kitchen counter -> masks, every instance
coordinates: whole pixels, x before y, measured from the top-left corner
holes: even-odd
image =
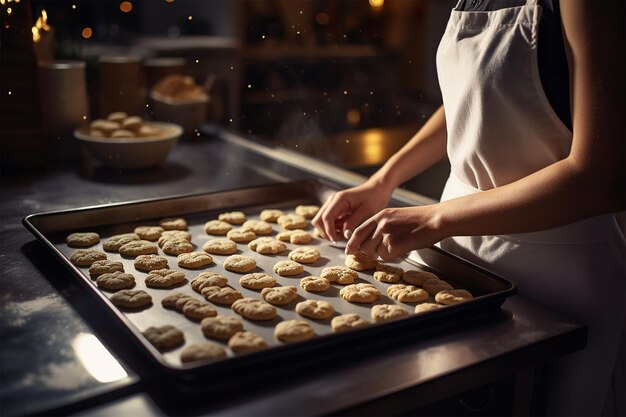
[[[517,296],[510,297],[499,312],[427,329],[339,352],[329,352],[272,369],[255,369],[220,380],[183,381],[157,372],[136,347],[114,326],[109,325],[93,304],[93,296],[20,224],[23,217],[32,213],[189,193],[200,193],[322,176],[340,186],[348,186],[363,180],[356,175],[281,149],[264,147],[229,133],[210,131],[197,140],[179,143],[163,166],[139,172],[117,172],[90,162],[74,162],[46,170],[3,174],[1,187],[0,272],[1,313],[0,318],[0,415],[46,414],[113,415],[314,415],[335,413],[369,415],[410,413],[440,404],[463,404],[459,412],[477,409],[475,398],[483,390],[487,396],[480,407],[499,406],[493,398],[501,387],[508,387],[506,406],[511,413],[526,413],[530,411],[534,377],[544,363],[584,347],[587,328]],[[432,200],[402,190],[394,197],[403,204],[424,204]]]

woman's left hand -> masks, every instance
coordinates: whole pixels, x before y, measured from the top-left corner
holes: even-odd
[[[427,247],[439,241],[444,237],[440,232],[439,222],[437,212],[437,204],[432,205],[401,208],[385,208],[361,224],[353,233],[347,244],[345,252],[349,254],[360,252],[374,258],[379,257],[385,260],[393,259],[405,254],[412,250]]]

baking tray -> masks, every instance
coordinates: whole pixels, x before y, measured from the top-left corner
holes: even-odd
[[[168,260],[170,268],[183,271],[187,280],[185,285],[168,289],[153,289],[145,286],[144,279],[147,273],[135,270],[133,260],[107,251],[108,259],[123,261],[126,272],[132,273],[136,279],[135,289],[145,289],[153,298],[152,307],[138,311],[120,310],[107,298],[113,293],[101,291],[88,274],[88,268],[78,268],[68,260],[74,249],[66,245],[65,238],[71,232],[90,231],[99,233],[102,241],[91,248],[102,249],[102,242],[112,235],[130,232],[138,225],[157,225],[160,219],[168,217],[184,217],[187,221],[195,250],[201,250],[203,243],[213,237],[204,232],[203,225],[223,211],[243,210],[250,219],[256,219],[263,208],[277,208],[290,213],[300,204],[321,204],[337,187],[319,180],[307,180],[216,192],[128,202],[33,214],[23,219],[23,223],[107,309],[116,325],[120,326],[147,355],[164,370],[183,375],[230,370],[262,360],[265,366],[272,360],[311,351],[321,351],[346,344],[367,344],[424,326],[453,321],[457,317],[497,311],[504,300],[515,292],[515,286],[507,280],[435,247],[415,251],[411,256],[386,263],[409,269],[420,269],[433,272],[456,287],[468,290],[476,297],[468,302],[417,315],[413,314],[414,304],[400,303],[386,296],[386,288],[390,285],[373,279],[373,271],[359,272],[360,278],[357,282],[369,282],[380,289],[383,296],[377,303],[364,305],[348,303],[339,297],[341,285],[333,284],[325,293],[309,293],[299,287],[300,278],[310,275],[318,276],[325,266],[344,265],[345,255],[342,247],[317,238],[310,245],[316,247],[323,256],[315,264],[305,265],[305,272],[294,277],[280,277],[271,270],[276,262],[287,259],[288,251],[278,255],[261,255],[249,250],[246,244],[238,243],[238,253],[252,256],[257,262],[256,272],[264,271],[276,277],[279,285],[294,285],[298,290],[298,299],[286,306],[277,306],[278,318],[268,322],[254,322],[242,318],[244,329],[261,335],[269,345],[269,349],[248,355],[236,356],[224,344],[229,354],[227,359],[217,362],[180,363],[179,355],[184,346],[209,340],[202,333],[199,323],[190,320],[180,313],[162,308],[160,300],[172,291],[184,292],[198,299],[204,299],[187,284],[202,271],[215,270],[227,277],[230,285],[248,297],[260,298],[260,292],[242,288],[239,284],[240,274],[224,270],[221,263],[228,255],[212,255],[215,263],[198,270],[187,270],[176,266],[176,257],[163,254]],[[412,314],[404,318],[342,333],[332,333],[329,320],[317,321],[301,317],[295,311],[296,303],[305,299],[323,299],[333,304],[338,314],[355,313],[370,321],[370,306],[377,304],[400,304]],[[159,352],[140,333],[149,326],[172,324],[185,332],[185,345],[169,351]],[[302,319],[312,324],[317,336],[309,341],[284,345],[273,337],[273,328],[278,322],[287,319]],[[236,315],[229,307],[214,305],[221,315]],[[274,235],[283,229],[273,223]],[[289,251],[299,246],[287,243]]]

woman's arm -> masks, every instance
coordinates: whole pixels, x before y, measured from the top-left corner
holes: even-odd
[[[573,144],[568,157],[526,177],[505,186],[428,206],[383,210],[365,222],[355,231],[346,248],[348,254],[358,250],[371,255],[378,254],[385,259],[396,257],[412,249],[429,245],[450,236],[503,234],[528,232],[555,227],[599,214],[624,210],[625,206],[626,174],[624,166],[626,153],[624,115],[625,74],[624,57],[624,2],[605,2],[561,1],[562,22],[571,78],[573,129]]]

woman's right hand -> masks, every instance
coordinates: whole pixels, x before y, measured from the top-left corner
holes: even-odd
[[[319,230],[323,238],[335,242],[343,238],[348,239],[356,228],[370,217],[386,207],[393,190],[387,190],[379,183],[370,180],[358,186],[334,193],[328,198],[312,221],[313,225]]]

